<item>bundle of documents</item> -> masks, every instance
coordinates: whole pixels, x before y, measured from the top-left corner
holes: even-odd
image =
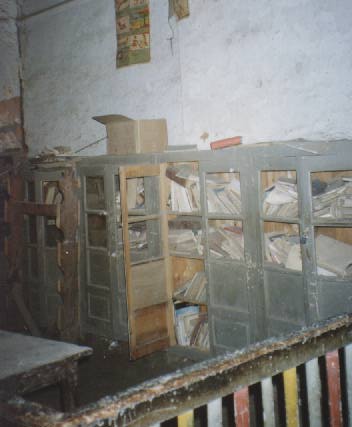
[[[201,225],[199,220],[184,220],[183,217],[179,217],[176,219],[169,221],[169,231],[168,235],[169,247],[170,252],[177,253],[188,256],[203,256],[203,249],[202,234]]]
[[[316,237],[315,243],[316,245],[316,254],[317,270],[318,274],[329,276],[335,276],[344,277],[352,275],[352,245],[345,243],[322,234]],[[302,271],[302,264],[301,253],[298,235],[289,235],[282,233],[273,232],[265,234],[265,248],[266,260],[283,266],[290,269]]]
[[[188,346],[186,345],[190,345],[191,341],[192,334],[195,328],[199,321],[199,306],[191,305],[175,310],[175,328],[176,336],[178,344]]]
[[[273,232],[265,233],[265,250],[266,260],[283,266],[294,270],[302,271],[302,264],[299,237],[298,235],[290,235],[283,233]]]
[[[166,175],[170,180],[170,190],[169,203],[171,211],[182,212],[192,212],[200,210],[200,201],[199,178],[198,176],[194,174],[193,167],[191,164],[182,164],[175,166],[167,166]]]
[[[206,185],[207,191],[208,211],[212,213],[220,213],[233,214],[240,215],[241,211],[241,200],[240,181],[235,178],[228,182],[223,179],[219,178],[215,174],[210,179],[210,175],[208,175]]]
[[[291,178],[281,177],[275,182],[275,184],[266,190],[264,194],[263,209],[263,213],[268,216],[287,217],[294,218],[298,216],[298,200],[296,180]]]
[[[180,288],[174,292],[173,298],[191,302],[196,302],[202,304],[206,304],[206,287],[207,281],[206,277],[205,272],[201,271],[203,272],[198,272]]]
[[[230,225],[225,225],[216,228],[211,227],[209,231],[209,248],[211,256],[218,258],[224,257],[233,259],[238,260],[244,260],[244,245],[242,229],[238,227]]]
[[[201,313],[198,306],[191,305],[193,306],[188,306],[175,310],[175,331],[178,344],[185,346],[194,346],[204,348],[209,348],[209,335],[207,317],[206,313]]]
[[[319,268],[318,273],[325,275],[333,276],[336,275],[341,277],[352,276],[352,245],[345,243],[322,234],[320,234],[316,239],[316,253],[318,268]]]
[[[352,218],[352,179],[347,177],[343,177],[329,182],[324,186],[320,186],[324,189],[313,197],[313,208],[314,216],[325,218]],[[313,191],[314,189],[314,181],[313,183]]]

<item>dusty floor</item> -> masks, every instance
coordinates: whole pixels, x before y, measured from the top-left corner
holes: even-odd
[[[84,405],[107,395],[116,393],[127,389],[128,387],[136,385],[144,381],[176,370],[194,363],[194,360],[183,356],[172,350],[161,351],[135,361],[129,361],[128,344],[120,341],[117,346],[109,349],[110,342],[106,340],[92,337],[88,337],[84,344],[93,348],[93,355],[83,360],[79,364],[79,406]],[[39,402],[54,408],[60,411],[60,397],[58,387],[50,387],[27,396],[27,399]]]

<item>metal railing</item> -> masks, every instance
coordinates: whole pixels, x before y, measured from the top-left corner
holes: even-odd
[[[352,315],[345,315],[325,321],[282,338],[277,338],[258,343],[244,350],[220,356],[141,384],[124,392],[103,398],[72,413],[60,413],[18,397],[7,400],[0,397],[0,415],[21,425],[32,427],[46,426],[65,427],[163,426],[165,420],[170,420],[167,425],[177,425],[181,427],[200,425],[211,427],[230,425],[238,427],[253,426],[352,426]]]

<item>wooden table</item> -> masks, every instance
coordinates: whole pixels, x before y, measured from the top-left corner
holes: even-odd
[[[0,389],[8,395],[22,394],[37,390],[53,384],[59,384],[60,388],[63,408],[66,411],[70,411],[74,408],[76,400],[77,374],[77,363],[80,358],[93,354],[91,348],[45,339],[14,333],[7,332],[0,330]]]

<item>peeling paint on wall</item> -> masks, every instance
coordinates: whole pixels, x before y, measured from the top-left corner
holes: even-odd
[[[6,100],[0,101],[0,153],[9,150],[21,149],[23,142],[23,133],[21,121],[21,102],[20,97],[16,97]]]

